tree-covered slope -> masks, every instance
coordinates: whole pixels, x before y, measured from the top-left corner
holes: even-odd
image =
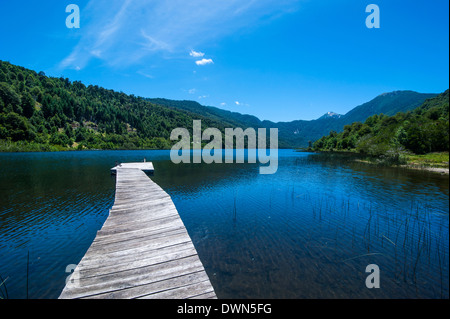
[[[147,99],[154,103],[176,109],[189,111],[227,124],[233,127],[243,127],[241,128],[253,127],[278,128],[279,132],[279,140],[280,147],[304,147],[308,145],[309,141],[313,142],[327,134],[332,130],[340,132],[345,124],[350,124],[356,121],[365,121],[369,116],[382,113],[388,115],[393,115],[400,111],[406,112],[415,108],[422,104],[427,99],[435,96],[438,94],[429,94],[419,93],[412,91],[396,91],[394,92],[381,94],[370,101],[354,108],[344,115],[338,116],[323,116],[315,120],[296,120],[288,122],[283,122],[261,121],[255,116],[232,112],[209,106],[205,106],[193,101],[178,101],[163,99]]]
[[[262,123],[257,117],[250,115],[238,113],[220,109],[216,107],[200,105],[198,102],[186,100],[179,101],[159,98],[149,98],[147,100],[155,104],[162,105],[174,109],[179,109],[187,111],[207,117],[214,120],[219,121],[231,127],[240,127],[244,128],[251,127],[257,128],[258,127],[262,127]]]
[[[355,122],[349,125],[345,125],[341,134],[333,131],[328,135],[324,136],[314,143],[314,149],[319,150],[355,150],[361,153],[377,156],[382,155],[388,155],[397,156],[403,152],[408,151],[417,154],[423,154],[433,152],[449,151],[449,90],[447,90],[436,97],[428,99],[420,106],[412,111],[404,112],[399,112],[393,116],[389,116],[382,114],[377,114],[369,117],[363,122]]]
[[[414,109],[423,103],[426,99],[437,96],[437,94],[418,93],[413,91],[396,91],[394,92],[381,94],[370,101],[356,107],[352,109],[344,115],[339,116],[323,116],[316,120],[306,121],[296,121],[280,123],[276,124],[280,131],[279,135],[291,145],[298,147],[303,147],[307,146],[309,141],[313,142],[332,131],[341,132],[344,126],[358,121],[363,122],[369,117],[376,114],[394,115],[399,112],[406,112]]]
[[[364,121],[370,116],[377,113],[394,114],[399,110],[405,112],[416,107],[433,94],[425,94],[409,91],[400,91],[383,94],[339,117],[333,116],[326,116],[310,121],[299,120],[275,123],[270,121],[262,121],[254,116],[202,105],[193,101],[177,101],[159,98],[142,98],[92,85],[87,86],[79,81],[71,81],[66,78],[47,77],[43,72],[37,72],[0,60],[0,150],[44,150],[77,148],[82,149],[124,149],[147,148],[170,148],[173,143],[170,139],[170,134],[174,128],[181,127],[191,130],[193,120],[202,120],[202,128],[211,127],[217,128],[223,133],[226,127],[279,128],[279,148],[303,147],[318,139],[332,130],[340,132],[345,125],[357,121]]]
[[[3,147],[20,142],[25,149],[38,150],[48,150],[55,146],[59,149],[76,147],[101,149],[168,148],[174,143],[170,139],[170,132],[177,127],[191,128],[193,119],[202,120],[202,127],[216,127],[222,130],[230,125],[206,114],[202,115],[178,108],[171,108],[151,102],[146,99],[90,85],[86,86],[78,81],[71,82],[68,78],[47,77],[43,72],[39,73],[0,60],[0,137]]]

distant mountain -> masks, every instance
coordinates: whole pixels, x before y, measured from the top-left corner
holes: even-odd
[[[229,124],[229,127],[260,127],[262,122],[256,117],[252,115],[237,113],[239,112],[233,112],[210,106],[205,106],[195,101],[183,100],[180,101],[161,98],[147,98],[146,100],[152,103],[174,109],[182,110],[201,115],[205,117],[219,121]]]
[[[338,114],[334,112],[329,112],[315,120],[296,120],[288,122],[282,122],[262,121],[254,116],[220,109],[216,107],[205,106],[193,101],[180,101],[165,99],[146,99],[155,104],[165,106],[175,110],[183,110],[198,114],[222,123],[226,123],[232,127],[243,127],[241,128],[253,127],[278,128],[279,132],[279,148],[306,147],[309,141],[313,142],[333,131],[340,132],[345,125],[355,122],[363,122],[370,116],[377,114],[393,115],[399,112],[406,112],[414,109],[419,106],[427,99],[438,95],[434,93],[429,94],[410,91],[397,91],[381,94],[370,101],[354,108],[344,115]]]
[[[333,118],[338,119],[343,115],[333,112],[328,112],[319,118],[317,119],[322,119]]]
[[[164,106],[163,100],[157,105],[143,98],[111,90],[94,85],[86,86],[79,81],[71,81],[67,78],[47,77],[44,72],[37,72],[0,60],[0,151],[42,151],[76,149],[170,149],[174,142],[170,140],[171,131],[178,127],[191,129],[193,120],[202,120],[202,127],[214,127],[223,132],[226,127],[230,127],[230,122],[215,121],[208,113],[194,113],[185,109],[177,109]],[[195,102],[183,101],[184,104],[195,104]]]
[[[313,142],[325,135],[327,135],[332,131],[341,132],[344,126],[356,122],[363,122],[369,117],[376,114],[394,115],[399,112],[406,112],[414,109],[421,105],[427,99],[439,95],[434,93],[429,94],[410,91],[396,91],[394,92],[381,94],[370,101],[358,106],[354,108],[344,115],[340,115],[335,113],[330,112],[326,114],[318,119],[309,121],[303,121],[281,122],[276,124],[279,129],[279,138],[292,147],[306,147],[309,141]]]
[[[411,91],[398,91],[381,94],[370,101],[354,108],[345,115],[330,112],[313,121],[299,120],[287,122],[262,121],[255,116],[233,112],[210,106],[205,106],[193,101],[179,101],[160,98],[148,98],[138,97],[92,85],[86,86],[79,81],[71,81],[66,78],[47,77],[43,72],[37,72],[0,60],[0,150],[22,150],[93,149],[170,148],[173,143],[169,138],[172,130],[177,127],[184,127],[190,130],[194,119],[202,119],[202,127],[217,127],[222,133],[226,127],[257,128],[279,128],[279,148],[291,148],[307,146],[309,141],[313,142],[332,131],[340,132],[346,124],[365,121],[369,116],[382,113],[389,115],[414,109],[426,100],[438,94],[424,94]]]
[[[404,161],[405,150],[418,154],[423,154],[433,152],[449,152],[449,89],[441,94],[433,98],[428,99],[420,106],[409,112],[399,112],[394,115],[371,115],[364,123],[355,122],[350,125],[346,125],[341,133],[332,132],[328,135],[321,138],[314,143],[314,150],[339,151],[343,150],[352,151],[377,157],[382,156],[386,160],[396,163]],[[392,96],[397,96],[397,91],[379,97]]]
[[[347,113],[343,118],[347,125],[348,124],[358,121],[363,122],[371,115],[383,113],[385,115],[392,116],[399,112],[404,112],[415,109],[423,103],[427,99],[437,96],[439,94],[425,94],[412,91],[395,91],[393,92],[380,94],[372,100],[368,102],[356,107]]]

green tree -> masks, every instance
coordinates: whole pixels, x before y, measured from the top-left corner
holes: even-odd
[[[0,114],[0,126],[4,127],[7,131],[7,138],[9,137],[13,141],[27,140],[29,141],[34,139],[36,135],[32,126],[28,123],[27,119],[14,112],[11,112],[7,114]]]
[[[9,84],[1,82],[0,85],[0,98],[3,102],[3,105],[6,106],[10,103],[13,107],[20,105],[21,102],[20,97]]]
[[[22,101],[21,105],[23,110],[23,115],[28,118],[30,118],[33,116],[35,109],[35,102],[34,100],[28,92],[26,92],[22,97]]]

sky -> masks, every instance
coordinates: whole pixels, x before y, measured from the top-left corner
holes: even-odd
[[[262,120],[285,121],[315,119],[330,111],[342,114],[382,93],[398,90],[412,90],[423,93],[440,93],[449,88],[449,0],[443,0],[339,0],[121,0],[78,0],[12,1],[0,0],[0,59],[52,76],[63,77],[143,97],[198,101],[202,104],[256,116]],[[68,28],[66,6],[76,3],[80,10],[80,28]],[[370,28],[366,26],[368,4],[375,4],[379,7],[380,28]]]

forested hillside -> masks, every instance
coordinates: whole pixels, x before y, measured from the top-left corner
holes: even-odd
[[[373,115],[363,122],[355,122],[350,125],[345,125],[341,133],[331,132],[314,143],[314,150],[353,150],[365,154],[376,156],[385,155],[394,156],[398,156],[403,152],[411,152],[415,154],[423,154],[433,152],[441,152],[449,150],[449,90],[446,91],[434,98],[427,99],[422,105],[412,111],[406,112],[399,112],[393,116],[389,116],[382,114]]]
[[[282,122],[262,121],[254,116],[232,112],[213,107],[200,105],[199,103],[192,101],[176,101],[164,99],[147,99],[150,101],[157,104],[166,106],[173,109],[186,110],[229,124],[232,127],[253,127],[278,128],[279,132],[279,143],[280,147],[306,147],[310,141],[313,142],[327,134],[332,130],[340,132],[345,124],[350,124],[356,121],[365,121],[369,116],[382,113],[388,115],[394,115],[400,111],[406,112],[419,106],[428,98],[435,97],[437,94],[420,93],[412,91],[396,91],[382,94],[367,102],[352,109],[344,115],[338,116],[330,116],[327,114],[315,120],[296,120],[288,122]]]
[[[42,71],[38,73],[0,60],[0,150],[49,150],[74,148],[81,149],[105,149],[170,148],[173,142],[169,140],[172,129],[179,127],[191,128],[193,119],[202,120],[202,127],[216,127],[222,130],[229,124],[212,118],[184,110],[171,108],[153,103],[143,98],[90,85],[86,86],[78,81],[71,82],[68,78],[47,77]]]
[[[71,81],[66,78],[47,77],[43,72],[37,72],[0,60],[0,151],[40,151],[74,149],[169,149],[174,142],[170,140],[170,133],[174,128],[181,127],[191,130],[193,120],[201,120],[203,129],[207,127],[216,127],[223,133],[226,127],[279,128],[279,148],[304,147],[318,139],[332,130],[338,132],[347,124],[357,121],[364,121],[367,117],[381,112],[392,115],[398,110],[408,111],[423,103],[425,99],[436,94],[426,94],[409,91],[400,91],[383,94],[341,116],[324,116],[316,120],[309,121],[299,120],[275,123],[270,121],[261,121],[257,117],[203,105],[193,101],[177,101],[158,98],[153,99],[138,97],[92,85],[87,86],[79,81]],[[349,148],[355,147],[359,137],[353,135],[341,142],[340,147]],[[357,147],[363,147],[361,142]]]
[[[388,115],[395,115],[398,111],[406,112],[414,109],[419,106],[428,98],[435,97],[437,94],[420,93],[412,91],[396,91],[382,94],[367,102],[355,107],[345,114],[338,117],[323,116],[316,120],[306,121],[300,120],[289,122],[275,123],[279,129],[279,136],[285,140],[288,144],[303,147],[319,139],[331,131],[341,132],[344,126],[357,121],[363,122],[369,117],[373,115],[382,113]]]

